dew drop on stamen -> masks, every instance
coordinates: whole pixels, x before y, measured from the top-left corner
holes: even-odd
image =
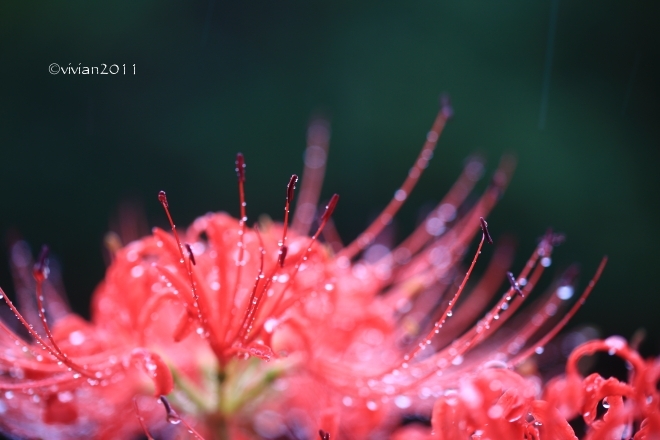
[[[572,286],[568,285],[564,286],[562,286],[557,289],[556,293],[557,297],[561,299],[562,300],[566,300],[570,299],[573,295],[574,294],[574,290]]]
[[[407,194],[405,190],[401,189],[399,189],[395,192],[394,199],[401,202],[405,200],[407,198]]]

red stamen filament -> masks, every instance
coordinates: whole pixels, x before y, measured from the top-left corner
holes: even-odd
[[[305,165],[302,176],[300,191],[296,208],[293,216],[292,229],[300,235],[307,235],[309,231],[316,212],[326,167],[330,135],[330,129],[328,121],[321,119],[316,119],[310,123],[307,133],[307,147],[305,151]]]
[[[181,423],[194,437],[199,440],[204,440],[204,438],[189,424],[182,418],[178,414],[173,408],[165,396],[161,395],[159,399],[162,403],[165,408],[167,421],[172,424],[177,424]]]
[[[451,113],[443,106],[436,117],[431,129],[427,135],[427,139],[418,157],[405,180],[387,206],[374,222],[354,241],[341,251],[338,255],[351,259],[372,242],[385,227],[389,224],[409,195],[418,181],[432,156],[438,140]]]
[[[227,333],[227,327],[232,321],[232,317],[237,316],[236,298],[241,279],[244,262],[244,251],[245,247],[244,240],[247,219],[246,210],[245,188],[244,190],[246,164],[242,153],[237,153],[236,160],[236,169],[238,182],[240,210],[239,229],[238,253],[236,261],[237,269],[232,296],[227,296],[226,306],[231,309],[231,314],[224,318],[221,333]]]
[[[598,281],[605,267],[608,260],[607,256],[604,256],[599,265],[596,272],[580,297],[558,323],[536,343],[528,349],[509,362],[509,365],[514,366],[533,354],[538,347],[542,347],[548,343],[551,339],[555,337],[557,333],[563,329],[569,320],[575,315],[578,310],[584,303]]]
[[[209,342],[212,346],[215,352],[219,353],[220,351],[216,346],[214,337],[212,332],[209,331],[208,320],[200,303],[200,299],[194,279],[191,262],[192,262],[192,250],[189,249],[191,257],[189,259],[187,265],[183,250],[183,247],[171,215],[169,210],[169,206],[165,191],[160,191],[158,197],[164,209],[171,227],[178,249],[180,258],[180,263],[185,267],[189,280],[193,301],[192,307],[197,313],[197,319],[202,327],[203,333],[205,338],[210,338]],[[190,309],[186,309],[191,313]]]
[[[238,339],[247,341],[248,338],[256,317],[256,313],[262,295],[257,294],[259,282],[264,278],[264,262],[265,250],[262,238],[256,225],[254,229],[257,235],[260,244],[259,248],[260,256],[260,266],[258,274],[256,278],[252,293],[250,297],[244,318],[239,330]],[[269,281],[273,277],[269,277]]]
[[[143,417],[140,411],[137,401],[136,397],[133,398],[134,409],[140,425],[142,429],[148,440],[156,440],[151,435],[146,425]]]
[[[298,259],[290,276],[282,291],[268,313],[265,314],[266,317],[276,317],[288,309],[291,304],[295,303],[298,299],[297,297],[293,297],[280,306],[281,303],[288,289],[291,285],[297,274],[302,263],[307,260],[308,256],[312,249],[313,245],[320,235],[333,212],[339,199],[339,194],[334,194],[329,201],[324,213],[321,218],[320,223],[315,233],[311,238],[309,243],[305,251]],[[260,322],[259,327],[264,324]],[[268,287],[269,283],[267,283],[265,287]],[[268,281],[272,280],[271,276]]]
[[[59,361],[76,372],[89,378],[96,379],[93,375],[85,370],[85,368],[72,361],[59,350],[59,347],[51,347],[32,327],[23,317],[9,299],[3,290],[0,288],[0,294],[3,298],[14,314],[21,323],[38,344],[42,346],[43,349],[47,351]]]
[[[295,186],[298,180],[298,176],[293,173],[287,186],[287,193],[285,205],[285,210],[283,228],[283,233],[281,242],[279,243],[280,249],[278,260],[280,267],[283,267],[286,256],[287,250],[286,244],[287,236],[287,231],[289,219],[290,208],[292,201],[293,203]]]
[[[420,352],[426,348],[431,342],[448,317],[450,317],[454,306],[458,300],[475,266],[482,249],[485,240],[490,237],[486,228],[484,227],[485,221],[481,218],[481,222],[483,230],[482,237],[479,244],[471,264],[457,291],[439,320],[435,323],[433,327],[424,339],[410,352],[403,357],[404,362],[403,367],[407,366],[407,362],[411,360]]]

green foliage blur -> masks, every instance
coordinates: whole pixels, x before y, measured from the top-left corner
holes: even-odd
[[[175,220],[182,226],[209,210],[238,211],[234,158],[238,150],[246,154],[248,214],[255,221],[262,212],[281,220],[286,184],[291,173],[301,173],[307,123],[313,114],[325,114],[332,122],[331,148],[323,196],[342,195],[334,219],[346,242],[355,237],[390,199],[415,159],[437,110],[439,93],[450,92],[456,110],[428,170],[396,220],[397,236],[401,239],[418,223],[420,207],[440,199],[460,172],[466,156],[481,152],[491,173],[504,152],[516,154],[519,166],[507,193],[488,220],[495,240],[509,233],[518,239],[516,272],[548,226],[567,234],[568,241],[556,251],[551,272],[557,276],[572,262],[582,263],[581,289],[606,253],[611,260],[595,292],[570,325],[593,323],[605,334],[617,333],[629,338],[639,328],[646,328],[658,350],[660,295],[658,290],[660,123],[660,2],[641,1],[371,2],[349,1],[143,1],[1,2],[0,17],[0,234],[27,239],[35,251],[46,242],[63,265],[65,286],[77,311],[88,316],[89,297],[104,275],[102,239],[122,200],[142,200],[151,226],[167,224],[156,194],[166,189]],[[51,75],[50,63],[68,66],[126,65],[127,75]],[[1,252],[0,283],[9,293],[13,290],[6,252]]]

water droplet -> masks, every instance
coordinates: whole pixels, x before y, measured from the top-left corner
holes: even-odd
[[[84,334],[80,331],[77,330],[70,333],[68,338],[70,343],[75,346],[78,346],[84,343],[85,339],[86,339]]]
[[[407,396],[402,395],[395,397],[394,402],[397,407],[403,409],[409,408],[411,406],[412,402],[412,400]]]
[[[174,424],[175,425],[180,423],[181,422],[181,418],[178,415],[174,414],[168,414],[167,416],[167,420],[170,424]]]
[[[463,360],[463,356],[459,355],[452,360],[452,364],[456,366],[462,364]]]
[[[561,299],[562,300],[567,300],[571,298],[573,296],[574,292],[573,286],[567,285],[566,286],[562,286],[557,289],[556,293],[557,297]]]

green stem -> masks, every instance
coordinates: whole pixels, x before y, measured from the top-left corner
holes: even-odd
[[[191,381],[181,374],[174,368],[170,367],[173,379],[177,389],[181,391],[199,408],[201,412],[207,413],[213,410],[212,405],[204,397],[204,393]]]

